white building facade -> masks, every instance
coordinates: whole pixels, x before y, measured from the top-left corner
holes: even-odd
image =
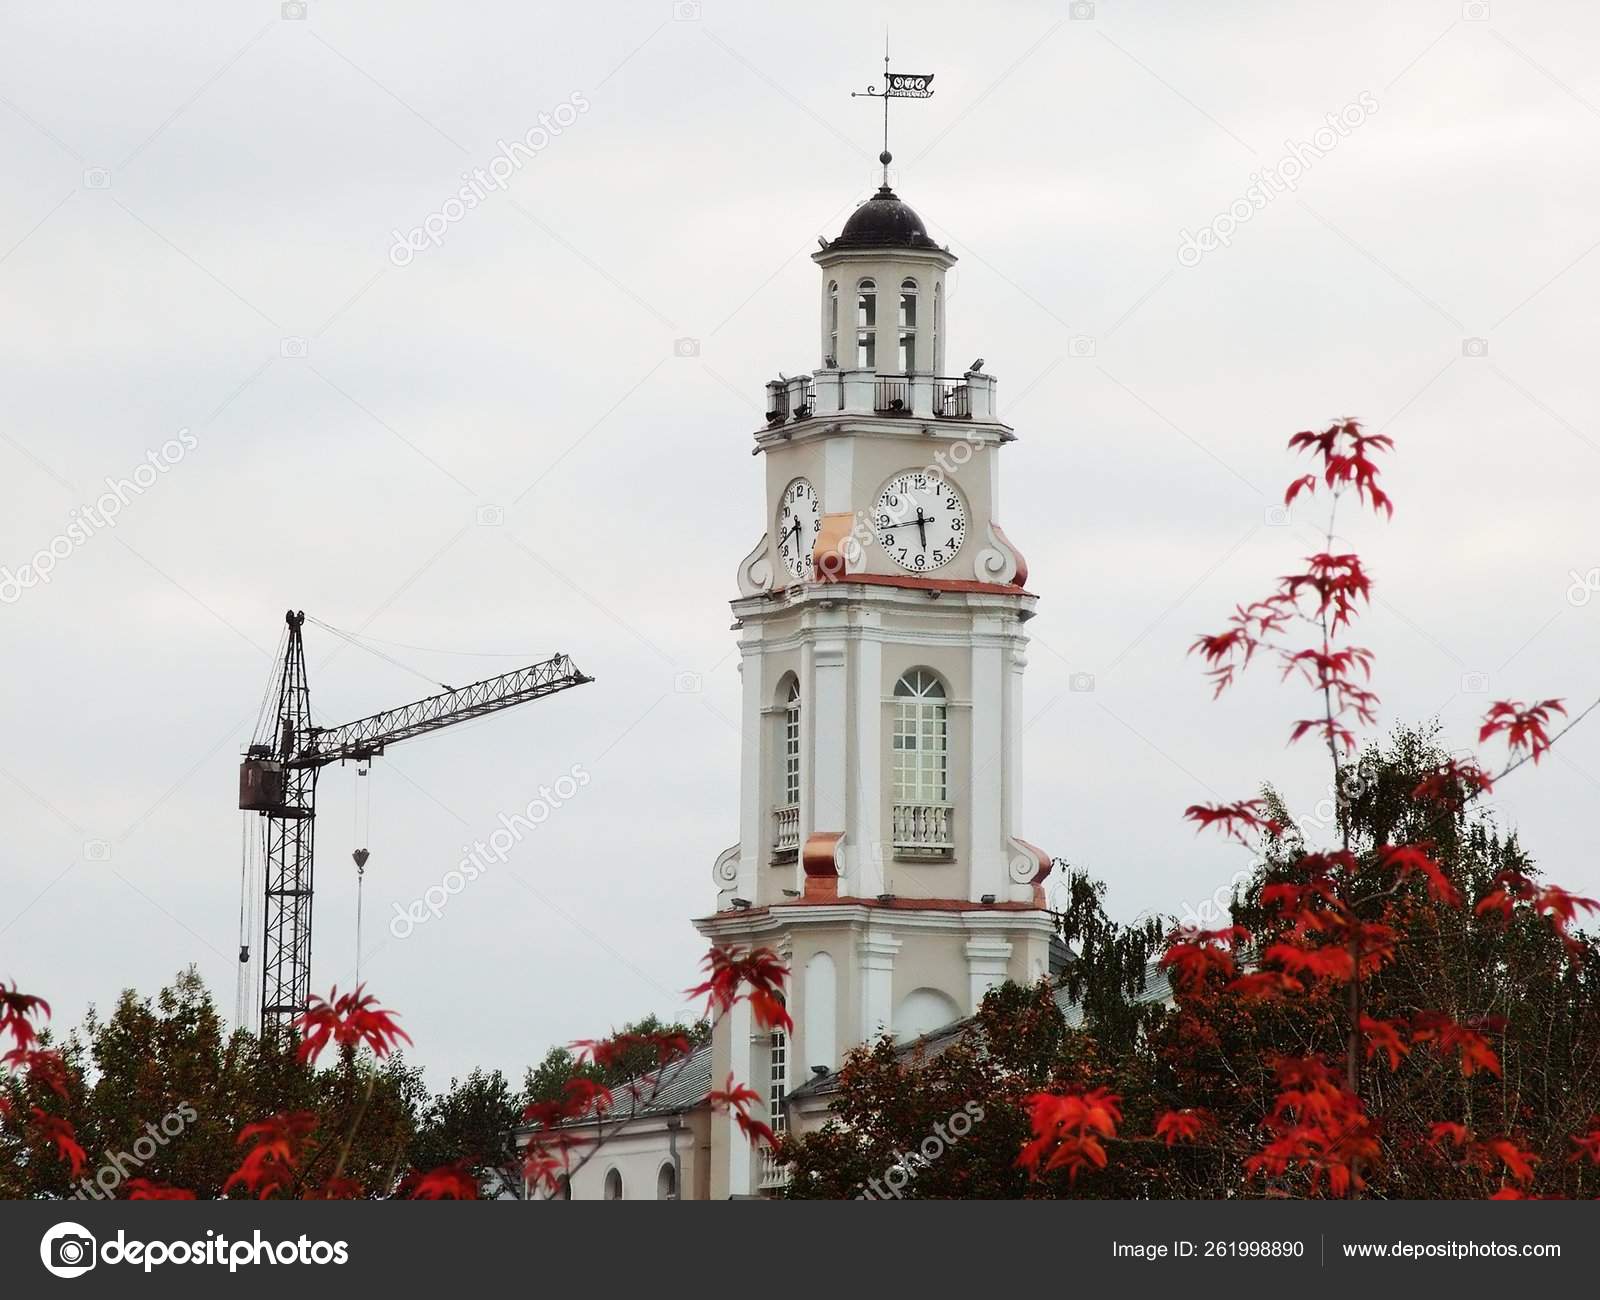
[[[768,385],[768,424],[754,436],[765,465],[764,535],[740,566],[734,612],[740,652],[743,728],[738,841],[716,859],[717,911],[695,924],[715,944],[772,947],[790,964],[793,1035],[757,1033],[742,1003],[717,1028],[711,1077],[734,1076],[765,1092],[775,1128],[811,1122],[782,1099],[816,1073],[837,1068],[847,1050],[886,1031],[906,1040],[972,1013],[986,990],[1008,979],[1031,983],[1046,973],[1052,922],[1042,903],[1049,856],[1022,839],[1021,740],[1027,621],[1035,610],[1024,561],[999,524],[999,454],[1015,437],[995,412],[995,383],[978,362],[958,376],[946,375],[945,274],[957,259],[928,236],[922,220],[885,185],[851,215],[840,235],[812,256],[820,269],[820,369]],[[710,1125],[710,1196],[756,1195],[781,1184],[782,1172],[753,1152],[726,1115]]]

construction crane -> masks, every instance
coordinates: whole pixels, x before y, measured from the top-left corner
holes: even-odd
[[[338,726],[318,727],[312,721],[302,630],[305,612],[286,612],[287,633],[280,664],[274,665],[275,708],[266,707],[240,767],[239,808],[265,818],[263,935],[260,1031],[263,1037],[289,1025],[305,1009],[310,992],[316,778],[323,767],[335,762],[372,759],[389,745],[593,681],[563,655]],[[240,961],[249,962],[249,951],[241,939]]]

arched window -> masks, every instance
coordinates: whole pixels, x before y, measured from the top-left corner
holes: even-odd
[[[828,306],[829,340],[826,362],[831,365],[838,365],[839,289],[837,281],[830,281],[828,285]]]
[[[918,286],[914,279],[908,278],[902,281],[898,322],[899,332],[899,368],[902,373],[910,374],[916,367],[917,300]]]
[[[619,1201],[623,1199],[623,1186],[622,1177],[619,1170],[613,1167],[605,1174],[603,1199],[609,1201]]]
[[[936,371],[943,368],[941,341],[943,329],[943,307],[942,284],[936,284],[934,291],[934,302],[932,326],[932,351],[931,364]]]
[[[658,1172],[656,1196],[657,1200],[677,1200],[677,1182],[675,1166],[669,1161],[662,1164]]]
[[[870,369],[875,368],[876,288],[874,280],[867,279],[860,282],[858,290],[856,321],[857,341],[857,351],[856,364],[858,368]]]
[[[782,803],[786,806],[798,805],[800,793],[800,693],[798,681],[792,677],[788,686],[783,717],[783,729],[781,755],[782,767],[781,777]]]
[[[893,842],[897,853],[926,856],[948,856],[954,848],[948,799],[948,714],[945,687],[932,672],[917,667],[902,675],[894,689],[895,712],[893,738],[894,781]]]

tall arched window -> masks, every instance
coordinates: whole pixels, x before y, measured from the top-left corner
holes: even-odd
[[[800,792],[800,688],[796,679],[791,678],[788,688],[783,718],[782,773],[782,800],[785,805],[798,805]]]
[[[658,1200],[672,1200],[677,1199],[677,1183],[675,1166],[670,1161],[662,1164],[658,1172],[657,1187],[656,1195]]]
[[[839,289],[837,281],[830,281],[828,285],[828,305],[829,341],[826,361],[831,365],[838,365]]]
[[[608,1201],[619,1201],[623,1199],[623,1186],[622,1177],[619,1170],[613,1167],[605,1175],[603,1198]]]
[[[946,692],[942,682],[929,670],[918,668],[904,673],[894,687],[893,767],[894,771],[893,842],[898,853],[922,856],[944,856],[953,851],[948,771],[948,712]]]
[[[942,284],[936,284],[934,290],[934,301],[932,325],[932,348],[931,365],[936,371],[943,368],[941,341],[943,326],[943,307]]]
[[[908,278],[902,281],[901,288],[898,324],[899,332],[899,368],[902,373],[910,374],[916,367],[917,300],[918,286],[914,279]]]
[[[792,673],[779,683],[775,754],[777,766],[774,784],[773,860],[779,863],[796,860],[799,850],[799,815],[801,742],[800,717],[801,703],[799,682]]]
[[[860,282],[858,289],[856,321],[857,341],[857,353],[856,364],[858,368],[875,369],[876,288],[874,280],[867,279]]]

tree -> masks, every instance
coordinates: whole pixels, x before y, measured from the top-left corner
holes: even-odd
[[[1485,716],[1478,742],[1503,736],[1512,761],[1494,778],[1474,760],[1446,756],[1408,788],[1380,782],[1364,823],[1354,807],[1337,820],[1337,844],[1322,846],[1292,839],[1266,798],[1190,806],[1186,817],[1244,843],[1264,837],[1273,867],[1257,894],[1253,925],[1175,929],[1162,958],[1177,992],[1169,1065],[1189,1076],[1181,1107],[1158,1116],[1150,1138],[1201,1146],[1211,1132],[1219,1169],[1238,1159],[1246,1179],[1277,1194],[1354,1194],[1397,1177],[1395,1158],[1422,1142],[1451,1161],[1456,1174],[1518,1197],[1535,1181],[1541,1156],[1529,1147],[1524,1093],[1508,1081],[1496,1045],[1539,987],[1582,990],[1581,966],[1593,946],[1570,930],[1578,915],[1600,904],[1539,880],[1516,849],[1480,845],[1494,872],[1472,901],[1451,872],[1463,813],[1476,797],[1559,740],[1548,733],[1562,701],[1496,701]],[[1293,724],[1289,740],[1318,739],[1327,750],[1333,787],[1357,805],[1365,795],[1354,728],[1376,722],[1372,651],[1345,640],[1372,587],[1359,555],[1335,549],[1337,509],[1344,496],[1391,516],[1395,505],[1379,485],[1376,458],[1394,447],[1387,435],[1368,435],[1355,420],[1338,420],[1323,430],[1297,432],[1288,444],[1318,461],[1317,470],[1291,481],[1284,502],[1326,491],[1331,498],[1322,548],[1264,598],[1237,607],[1224,631],[1195,640],[1219,696],[1251,662],[1270,658],[1313,691],[1315,710]],[[1041,1091],[1030,1098],[1032,1139],[1019,1157],[1036,1176],[1106,1164],[1103,1145],[1124,1127],[1117,1096]],[[1502,979],[1470,986],[1396,977],[1401,951],[1432,936],[1434,952],[1473,944],[1482,920],[1508,927],[1547,923],[1552,938]],[[1547,1107],[1578,1126],[1564,1136],[1579,1158],[1600,1163],[1600,1124],[1540,1070]],[[1247,1055],[1251,1071],[1226,1075],[1225,1043],[1275,1020],[1280,1033],[1270,1052]],[[1375,1107],[1398,1096],[1412,1107],[1410,1139],[1387,1135]],[[1218,1124],[1204,1100],[1243,1105],[1252,1123],[1247,1137]],[[1500,1107],[1478,1099],[1489,1076],[1503,1082]],[[1507,996],[1505,1008],[1483,999],[1493,991]]]
[[[242,1031],[228,1035],[209,991],[191,967],[150,1000],[126,990],[106,1018],[91,1009],[80,1032],[69,1034],[60,1052],[70,1097],[60,1097],[45,1075],[14,1073],[2,1081],[0,1125],[0,1195],[12,1197],[65,1196],[122,1197],[136,1181],[181,1186],[205,1197],[219,1196],[239,1160],[235,1136],[241,1126],[265,1112],[306,1110],[330,1116],[330,1125],[352,1134],[345,1167],[369,1186],[384,1186],[401,1166],[426,1092],[419,1075],[396,1056],[378,1067],[343,1051],[332,1068],[317,1070],[298,1060],[290,1047],[275,1048]],[[70,1122],[86,1161],[77,1173],[59,1161],[38,1128],[20,1123],[37,1106]]]

